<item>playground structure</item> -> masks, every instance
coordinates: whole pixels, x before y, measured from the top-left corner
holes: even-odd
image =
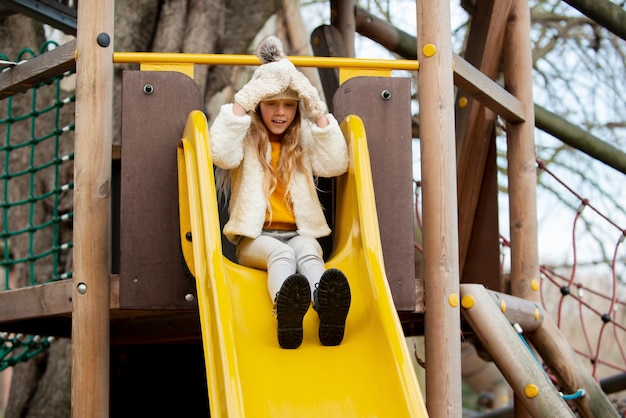
[[[194,92],[187,79],[177,74],[152,72],[127,72],[124,89],[129,108],[147,109],[143,112],[125,112],[120,190],[120,274],[112,277],[107,262],[112,253],[106,242],[112,227],[106,222],[111,196],[100,187],[111,182],[113,158],[109,139],[111,64],[127,59],[145,63],[150,55],[158,63],[179,59],[188,63],[200,58],[210,61],[214,56],[192,57],[176,54],[169,56],[114,53],[100,35],[112,32],[112,4],[93,4],[83,1],[77,42],[55,49],[55,71],[64,72],[77,52],[76,70],[79,79],[76,102],[82,107],[76,119],[77,144],[75,161],[77,201],[74,210],[74,280],[64,280],[17,291],[2,300],[2,319],[6,329],[44,330],[57,328],[47,334],[67,335],[70,322],[75,353],[73,397],[76,416],[94,416],[94,410],[108,417],[108,350],[112,342],[108,337],[164,338],[156,330],[166,324],[169,341],[189,338],[198,321],[194,303],[209,302],[182,273],[177,240],[166,241],[152,228],[167,217],[177,219],[175,178],[160,177],[158,182],[141,174],[170,169],[176,152],[163,159],[183,132],[182,126],[191,112],[203,106],[199,93],[183,99],[176,92]],[[452,406],[460,405],[460,342],[454,336],[459,334],[461,313],[469,318],[472,308],[460,303],[473,289],[460,286],[460,277],[484,264],[491,268],[495,265],[470,252],[469,240],[481,240],[473,234],[492,234],[486,245],[494,246],[493,229],[466,232],[473,224],[463,217],[482,209],[469,201],[481,183],[465,184],[458,198],[456,194],[456,170],[470,171],[481,165],[461,152],[458,164],[454,159],[454,127],[448,121],[454,119],[452,73],[467,93],[508,120],[510,142],[511,216],[521,228],[512,231],[512,293],[531,300],[530,307],[535,307],[539,265],[536,255],[536,226],[533,221],[535,179],[529,65],[505,66],[508,93],[463,59],[452,55],[446,30],[446,5],[427,1],[419,7],[419,81],[423,170],[425,290],[427,314],[425,324],[428,364],[435,365],[437,373],[427,374],[427,399],[430,416],[440,416]],[[388,268],[401,269],[398,278],[413,278],[412,217],[395,216],[411,222],[408,230],[397,221],[398,234],[380,220],[393,218],[380,216],[389,198],[378,199],[385,188],[373,186],[377,193],[365,202],[377,201],[384,254],[389,242],[402,243],[401,236],[410,236],[408,264],[406,251],[387,250],[384,258],[388,273],[375,274],[375,278],[392,277]],[[422,313],[417,311],[411,280],[392,280],[389,286],[406,332],[420,326]],[[369,100],[339,95],[335,111],[340,121],[351,112],[364,118],[368,138],[382,135],[367,124],[372,112]],[[524,395],[525,383],[515,392],[527,410],[536,412],[538,408],[568,408],[547,384],[535,396]],[[505,51],[516,51],[515,62],[528,51],[527,16],[523,16],[508,28],[514,36],[507,37]],[[389,92],[395,100],[397,91],[408,92],[402,81],[381,81],[378,77],[365,81],[369,87],[353,88],[357,92]],[[312,66],[373,66],[377,63],[360,60],[311,60]],[[151,224],[141,223],[157,195],[164,193],[158,202],[169,210]],[[48,304],[31,310],[28,315],[9,306],[42,297]],[[582,409],[606,408],[600,394],[579,400]],[[154,125],[154,116],[166,110],[177,124]],[[413,402],[411,412],[419,416],[419,395],[411,390],[401,398]],[[477,111],[478,101],[470,100],[469,106],[459,106],[456,112],[471,120],[469,113]],[[28,66],[13,69],[19,82],[11,86],[26,85]],[[491,6],[524,11],[524,2],[508,2]],[[586,385],[587,394],[596,392],[595,382],[579,378],[574,386]],[[205,350],[229,333],[205,336]],[[80,85],[91,85],[88,79],[103,80],[93,91],[80,91]],[[153,149],[148,151],[138,142],[145,137],[155,138]],[[405,348],[399,347],[391,360],[406,361]],[[487,274],[493,281],[486,286],[499,291],[498,274]],[[392,318],[379,328],[386,332],[399,326]],[[345,241],[344,221],[337,217],[338,233]],[[41,322],[38,317],[66,318],[58,328],[59,321]],[[486,176],[465,175],[464,182],[479,181]],[[101,122],[94,126],[79,118],[81,114]],[[528,380],[524,372],[512,372],[513,379]],[[144,100],[157,99],[160,93],[162,100],[151,108]],[[45,54],[31,65],[45,67]],[[178,234],[178,225],[170,223],[168,233]],[[306,65],[303,58],[291,57],[296,65]],[[465,205],[458,221],[456,213],[457,205]],[[413,209],[410,202],[401,206],[405,213]],[[209,386],[210,398],[222,396]],[[487,303],[483,295],[473,296],[483,305]],[[154,325],[149,331],[138,332],[152,321]],[[148,96],[147,85],[158,88]],[[497,259],[497,250],[484,256]],[[244,57],[243,62],[254,63],[254,57]],[[387,135],[400,139],[403,131]],[[536,318],[534,310],[526,308],[530,317]],[[476,149],[477,145],[466,142],[463,146]],[[194,254],[194,265],[203,258]],[[90,386],[90,397],[81,390]],[[359,78],[347,81],[358,86]],[[65,56],[64,67],[56,64]],[[406,62],[414,70],[417,62]],[[401,62],[380,65],[401,66]],[[111,323],[111,332],[102,326]],[[393,342],[393,337],[377,336]],[[373,178],[377,169],[372,161]],[[474,125],[473,130],[488,129]],[[150,166],[157,161],[164,166]],[[481,203],[494,201],[480,198]]]

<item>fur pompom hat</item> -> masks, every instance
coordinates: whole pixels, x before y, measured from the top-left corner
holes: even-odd
[[[299,70],[286,58],[281,40],[274,35],[270,35],[262,40],[258,46],[256,52],[262,64],[256,69],[251,79],[240,91],[236,93],[234,98],[248,113],[255,110],[260,101],[287,99],[300,101],[308,118],[315,121],[327,112],[327,106],[320,98],[319,92]]]
[[[262,40],[257,47],[256,54],[263,64],[256,70],[253,78],[263,78],[263,76],[270,78],[266,81],[271,82],[272,76],[282,77],[281,71],[269,77],[267,77],[271,69],[266,64],[283,61],[286,67],[292,67],[293,71],[295,68],[292,63],[288,60],[286,58],[281,40],[277,36],[270,35]],[[298,93],[289,87],[279,93],[262,98],[261,101],[272,100],[288,99],[291,100],[299,100]],[[287,76],[290,77],[291,73]]]
[[[253,111],[260,101],[284,99],[299,100],[298,93],[290,87],[292,74],[297,71],[295,67],[286,57],[283,48],[282,42],[276,36],[270,35],[262,40],[258,46],[256,52],[262,64],[256,69],[251,79],[235,96],[235,101],[239,103],[246,111]]]

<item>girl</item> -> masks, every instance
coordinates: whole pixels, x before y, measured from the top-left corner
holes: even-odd
[[[254,73],[252,79],[236,94],[234,103],[223,105],[210,130],[212,160],[226,175],[218,184],[220,191],[230,189],[229,218],[223,230],[226,237],[237,246],[236,254],[239,264],[268,271],[268,288],[278,322],[278,341],[281,348],[294,349],[301,345],[303,337],[302,321],[312,301],[320,319],[319,338],[322,344],[332,346],[340,344],[344,335],[345,323],[351,301],[350,287],[344,274],[336,269],[325,270],[322,250],[317,238],[331,234],[316,192],[314,176],[332,177],[345,173],[348,167],[348,154],[346,142],[335,118],[328,113],[316,90],[285,56],[280,39],[270,35],[259,44],[257,52],[262,64]]]

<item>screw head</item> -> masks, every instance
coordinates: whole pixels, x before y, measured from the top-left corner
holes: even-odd
[[[103,32],[97,35],[97,42],[99,46],[104,47],[108,47],[110,44],[110,37],[107,33]]]

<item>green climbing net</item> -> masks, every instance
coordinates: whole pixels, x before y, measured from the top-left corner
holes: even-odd
[[[63,90],[63,80],[71,76],[73,72],[67,72],[31,88],[26,93],[19,93],[0,102],[0,175],[1,192],[0,215],[2,219],[2,229],[0,233],[0,291],[30,285],[59,280],[72,277],[68,261],[72,247],[71,234],[71,222],[73,215],[71,203],[72,182],[74,114],[73,105],[75,98],[73,89]],[[0,333],[0,371],[17,363],[28,360],[50,346],[52,338],[19,334]],[[15,60],[0,53],[0,60],[19,63],[38,55],[32,49],[21,50]],[[47,42],[40,49],[39,54],[59,45],[53,42]],[[9,67],[1,71],[10,71]]]
[[[49,347],[54,338],[52,337],[43,337],[30,335],[16,334],[0,333],[0,372],[7,368],[28,360],[34,357]]]

